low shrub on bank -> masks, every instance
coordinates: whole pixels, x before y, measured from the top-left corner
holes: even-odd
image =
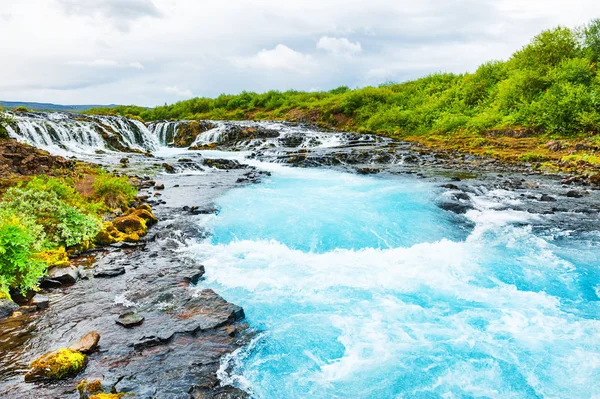
[[[94,186],[95,196],[105,204],[109,208],[113,209],[119,207],[126,207],[134,199],[137,194],[137,189],[130,184],[127,177],[119,177],[104,173],[103,173],[95,177]]]

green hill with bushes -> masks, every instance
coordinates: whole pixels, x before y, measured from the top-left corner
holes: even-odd
[[[328,128],[374,133],[442,148],[447,148],[510,160],[534,162],[545,167],[569,169],[597,169],[600,161],[595,153],[600,147],[600,77],[597,66],[600,55],[600,18],[585,26],[572,29],[560,27],[542,32],[506,61],[491,61],[482,65],[473,73],[457,74],[437,73],[412,81],[355,89],[341,87],[327,92],[271,91],[262,94],[246,92],[236,95],[222,95],[216,98],[197,98],[151,109],[134,106],[120,106],[109,109],[95,109],[89,112],[139,117],[146,121],[171,119],[278,120],[310,122]]]

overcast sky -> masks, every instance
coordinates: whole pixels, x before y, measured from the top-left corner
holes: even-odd
[[[196,96],[214,97],[221,93],[238,93],[244,90],[262,92],[270,89],[327,90],[342,85],[357,87],[389,81],[402,81],[438,71],[459,72],[474,71],[480,63],[493,59],[505,59],[542,30],[559,25],[573,27],[600,16],[600,1],[594,0],[283,0],[0,0],[0,99],[75,104],[134,104],[150,106],[174,102]]]

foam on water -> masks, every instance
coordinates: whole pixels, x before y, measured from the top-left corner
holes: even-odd
[[[600,258],[597,242],[581,253],[576,245],[568,246],[569,256],[546,237],[536,236],[528,224],[541,216],[503,210],[502,202],[519,201],[506,191],[484,192],[474,200],[475,209],[465,215],[476,227],[463,229],[432,203],[440,192],[432,185],[409,178],[385,179],[349,175],[331,171],[271,167],[274,176],[262,184],[231,191],[219,200],[221,214],[203,218],[201,223],[215,233],[212,238],[189,248],[207,267],[207,283],[230,300],[244,307],[250,324],[263,332],[247,347],[237,352],[222,365],[221,378],[250,390],[259,398],[542,398],[589,398],[600,393],[600,331],[597,263]]]

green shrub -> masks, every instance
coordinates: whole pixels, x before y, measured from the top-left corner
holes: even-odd
[[[40,191],[33,189],[13,187],[6,191],[3,201],[0,205],[0,210],[17,215],[24,215],[35,220],[44,230],[48,244],[54,247],[63,245],[69,247],[76,245],[93,238],[101,230],[101,221],[98,216],[86,213],[82,210],[61,200],[55,191]]]
[[[127,177],[119,177],[107,174],[102,174],[97,176],[94,182],[94,186],[95,196],[105,204],[108,208],[113,209],[119,207],[127,207],[137,194],[137,189],[130,184]]]
[[[14,288],[23,292],[29,289],[36,288],[38,284],[38,278],[42,277],[45,272],[46,264],[35,257],[35,253],[40,250],[39,232],[28,229],[27,224],[24,225],[21,220],[15,217],[9,218],[0,218],[0,294],[7,295],[10,288]]]

